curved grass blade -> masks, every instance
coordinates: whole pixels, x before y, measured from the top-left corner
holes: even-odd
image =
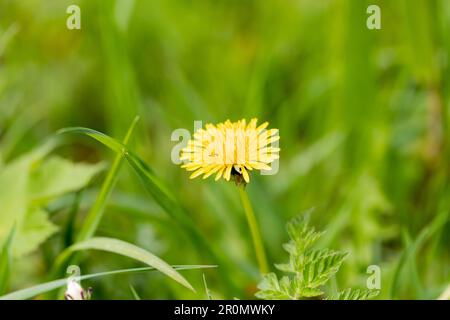
[[[67,249],[68,252],[93,249],[97,250],[110,252],[129,257],[144,263],[158,270],[184,286],[195,292],[195,290],[187,280],[179,273],[163,260],[151,253],[137,246],[121,240],[111,238],[95,237],[79,243],[77,243]]]
[[[391,288],[390,294],[390,298],[393,299],[397,296],[400,284],[400,278],[403,269],[406,264],[416,257],[416,255],[422,245],[436,232],[442,227],[444,226],[448,218],[448,211],[443,211],[437,215],[435,219],[420,232],[415,241],[408,246],[402,254],[397,265],[394,276]]]
[[[117,153],[125,154],[126,148],[123,144],[116,140],[98,131],[92,129],[81,127],[70,127],[68,128],[64,128],[57,131],[57,134],[74,133],[83,134],[91,137],[97,140],[109,148]]]
[[[137,173],[140,178],[144,176],[149,183],[145,186],[151,189],[150,191],[165,209],[171,207],[170,203],[176,201],[174,197],[167,188],[154,174],[153,170],[143,161],[129,150],[127,148],[125,144],[123,144],[115,139],[102,133],[92,129],[80,127],[75,127],[58,130],[58,134],[69,133],[84,134],[98,141],[120,155],[120,157],[124,156]]]
[[[0,294],[3,294],[6,289],[9,279],[11,259],[12,259],[11,247],[15,232],[16,227],[14,223],[8,236],[4,242],[2,250],[0,254]]]
[[[118,172],[123,161],[122,152],[117,151],[116,157],[103,183],[99,194],[97,197],[93,206],[89,212],[77,238],[78,241],[83,241],[93,236],[103,215],[106,202],[110,195],[117,179]],[[139,120],[139,117],[136,117],[127,132],[123,142],[124,146],[128,143],[136,124]],[[104,143],[109,143],[110,146],[115,146],[116,148],[114,141],[111,141],[105,137]]]
[[[83,134],[95,139],[115,152],[123,155],[134,170],[146,189],[154,199],[175,221],[181,225],[199,250],[207,255],[216,263],[222,266],[220,270],[222,277],[230,292],[231,293],[236,292],[237,288],[230,278],[226,269],[226,265],[221,257],[215,253],[211,246],[208,242],[198,230],[187,212],[176,199],[166,186],[154,173],[154,172],[145,162],[132,152],[124,145],[115,139],[102,133],[92,129],[81,127],[71,127],[62,129],[58,131],[59,134],[66,133]]]
[[[111,148],[116,148],[117,152],[116,156],[112,164],[111,168],[108,172],[94,203],[87,215],[76,239],[77,242],[83,241],[93,236],[103,216],[107,201],[114,187],[117,180],[117,177],[123,161],[123,154],[117,146],[121,144],[107,137],[101,141]],[[51,273],[50,271],[51,278],[59,275],[63,272],[60,268],[66,261],[70,260],[70,264],[75,263],[76,257],[73,257],[70,253],[57,258],[60,263],[53,266]],[[128,129],[123,141],[124,146],[128,143],[134,129],[140,118],[137,116]],[[64,130],[60,130],[57,134],[64,133]],[[61,259],[64,257],[65,260]]]
[[[67,278],[63,278],[56,280],[52,281],[41,284],[24,289],[18,290],[2,296],[0,296],[0,300],[23,300],[30,299],[41,294],[57,289],[66,285],[67,283]],[[152,271],[156,271],[156,269],[152,267],[143,267],[139,268],[133,268],[110,271],[80,276],[80,281],[85,280],[107,276],[120,274],[131,273],[145,272]],[[171,267],[176,271],[187,270],[209,268],[215,267],[217,266],[205,265],[175,265]]]

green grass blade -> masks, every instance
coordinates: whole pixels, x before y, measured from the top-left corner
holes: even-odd
[[[107,201],[115,185],[119,171],[123,161],[123,151],[131,136],[133,131],[139,119],[137,115],[127,131],[122,144],[114,139],[99,133],[97,134],[98,140],[110,148],[114,150],[117,154],[109,171],[102,185],[99,193],[95,200],[94,204],[88,213],[85,219],[77,237],[75,242],[81,242],[93,236],[102,218]],[[50,273],[51,277],[54,277],[61,274],[63,264],[70,259],[76,259],[66,252],[56,259],[57,262]],[[83,128],[75,128],[79,130],[84,131],[88,134],[92,132],[98,133],[94,130]],[[68,131],[73,132],[69,129],[62,129],[57,132],[57,134],[62,134]]]
[[[103,137],[103,143],[107,143],[108,146],[117,148],[115,150],[117,154],[104,182],[102,186],[99,194],[92,208],[89,212],[77,238],[78,241],[83,241],[93,236],[101,220],[107,200],[109,197],[115,184],[119,170],[123,161],[123,155],[119,146],[118,148],[114,139],[107,139],[110,137]],[[123,145],[127,144],[131,136],[135,126],[139,119],[137,116],[129,128],[123,141]]]
[[[149,166],[137,156],[127,149],[126,145],[121,143],[115,139],[102,133],[92,129],[80,127],[74,127],[70,128],[66,128],[58,131],[59,134],[67,133],[84,134],[98,141],[116,153],[120,154],[120,158],[125,157],[138,174],[138,176],[147,182],[145,185],[165,209],[170,209],[175,201],[176,201],[173,195],[169,192],[167,188],[155,175]]]
[[[203,281],[206,295],[208,299],[208,300],[212,300],[212,296],[207,284],[205,275],[203,272]]]
[[[18,290],[2,296],[0,296],[0,300],[23,300],[30,299],[41,294],[57,289],[66,285],[67,283],[67,278],[63,278],[56,280],[52,281],[41,284],[24,289]],[[142,267],[140,268],[135,268],[123,269],[80,276],[80,281],[107,276],[120,274],[152,271],[156,271],[156,269],[152,267]],[[173,269],[178,271],[185,270],[199,269],[216,267],[217,266],[205,265],[173,265]]]
[[[397,265],[394,276],[391,288],[390,295],[390,299],[394,299],[397,297],[400,285],[400,277],[404,268],[411,260],[415,258],[417,253],[423,244],[431,237],[442,227],[444,226],[447,221],[448,217],[448,211],[443,211],[437,215],[433,221],[423,229],[417,237],[415,241],[408,246],[402,254]]]
[[[67,128],[64,128],[57,131],[57,134],[75,133],[79,134],[83,134],[91,137],[97,140],[109,148],[117,153],[124,153],[126,149],[124,145],[118,141],[98,131],[92,129],[81,127],[71,127]]]
[[[129,286],[133,296],[135,300],[142,300],[136,291],[134,287],[130,284]]]
[[[98,237],[96,238],[92,238],[74,245],[66,249],[69,251],[76,251],[93,249],[110,252],[125,256],[139,261],[153,267],[194,292],[196,291],[187,280],[179,273],[163,260],[149,252],[148,251],[134,245],[117,239]]]
[[[220,271],[226,284],[232,292],[236,287],[229,277],[225,264],[222,258],[214,252],[209,243],[198,230],[189,215],[186,211],[169,190],[165,184],[155,175],[153,170],[141,159],[120,142],[102,133],[92,129],[80,127],[73,127],[60,130],[59,133],[69,133],[86,135],[98,141],[115,152],[123,154],[129,164],[134,170],[146,189],[159,205],[178,223],[182,226],[198,249],[204,254],[210,257],[216,263],[221,265]]]
[[[11,229],[11,230],[3,245],[3,247],[0,256],[0,294],[3,294],[5,292],[9,279],[11,259],[12,254],[11,251],[11,247],[15,232],[15,224]]]

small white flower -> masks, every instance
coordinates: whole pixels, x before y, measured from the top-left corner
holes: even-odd
[[[65,293],[65,299],[68,300],[89,300],[91,296],[92,289],[90,287],[86,292],[77,281],[73,279],[69,279],[71,280],[68,280],[67,289]]]

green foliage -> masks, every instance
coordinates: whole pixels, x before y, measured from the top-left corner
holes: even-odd
[[[136,291],[134,287],[130,284],[130,290],[133,296],[134,300],[142,300]]]
[[[118,176],[123,160],[123,153],[116,150],[116,155],[113,163],[103,183],[94,203],[89,212],[77,237],[77,241],[83,241],[93,236],[102,218],[106,204],[117,180]],[[139,117],[135,117],[135,118],[128,129],[123,141],[124,146],[126,146],[131,138],[132,134],[137,123],[139,121]]]
[[[173,279],[189,289],[195,291],[191,284],[171,266],[161,259],[148,251],[137,246],[117,239],[97,237],[95,238],[91,238],[82,242],[77,243],[67,249],[66,253],[69,253],[73,251],[88,250],[92,249],[97,250],[111,252],[137,260],[146,264],[152,267]]]
[[[74,133],[86,135],[98,141],[119,155],[122,155],[137,175],[147,191],[164,210],[181,225],[192,241],[201,252],[209,256],[214,262],[222,266],[220,271],[225,277],[227,268],[226,264],[221,262],[224,260],[213,250],[213,248],[198,230],[185,209],[166,185],[155,173],[153,169],[137,155],[127,148],[127,146],[111,137],[95,130],[88,128],[74,127],[76,128],[66,128],[59,131],[60,134],[65,133]],[[233,281],[228,278],[225,282],[228,288],[234,287]]]
[[[74,163],[56,156],[45,157],[53,149],[54,143],[50,142],[4,165],[0,173],[0,202],[2,206],[2,213],[0,217],[0,243],[4,242],[13,225],[16,225],[16,234],[12,243],[11,252],[14,257],[20,257],[35,250],[58,229],[49,219],[46,207],[51,201],[62,195],[79,190],[85,186],[98,172],[105,167],[101,164],[82,164]]]
[[[106,167],[103,163],[94,164],[80,163],[75,163],[63,158],[55,156],[51,156],[41,163],[38,168],[32,171],[29,184],[29,199],[35,203],[48,203],[50,200],[75,190],[79,190],[84,186],[86,186],[97,173]]]
[[[291,240],[282,247],[289,253],[289,262],[282,264],[276,264],[276,268],[288,274],[278,279],[274,273],[270,273],[264,276],[262,281],[258,286],[259,290],[255,295],[262,299],[273,300],[284,299],[296,300],[302,298],[309,298],[323,295],[322,287],[338,272],[341,265],[349,253],[327,249],[313,249],[312,247],[323,234],[325,232],[317,232],[314,227],[310,227],[308,222],[304,217],[300,216],[293,219],[287,223],[287,231]],[[337,299],[358,298],[362,299],[374,296],[372,291],[346,290],[336,295]]]
[[[349,288],[334,294],[330,295],[327,299],[330,300],[365,300],[370,299],[375,297],[379,294],[379,290],[359,289],[353,289]]]
[[[416,258],[418,251],[425,241],[443,228],[446,222],[448,222],[449,210],[442,210],[427,226],[423,228],[413,243],[411,243],[401,255],[395,270],[395,272],[390,294],[392,299],[397,296],[399,289],[400,276],[405,266],[409,262],[414,262],[414,258]]]
[[[10,273],[12,256],[11,251],[11,247],[12,241],[14,237],[15,231],[15,226],[13,226],[8,236],[1,249],[0,254],[0,294],[3,294],[5,291],[9,282],[9,277]]]
[[[26,288],[21,290],[15,291],[2,296],[0,296],[0,300],[23,300],[30,299],[34,297],[65,286],[68,280],[66,277],[61,279],[55,280]],[[79,277],[79,281],[114,275],[132,273],[139,273],[149,271],[155,271],[156,269],[152,267],[144,267],[142,268],[132,268],[110,271],[83,275]],[[173,265],[173,269],[178,271],[185,270],[202,269],[206,268],[210,268],[213,266],[193,265]]]
[[[182,1],[176,0],[124,1],[79,0],[82,31],[65,28],[67,1],[0,1],[0,251],[4,246],[15,222],[16,230],[10,253],[8,290],[15,290],[62,277],[66,264],[54,277],[50,272],[57,257],[67,246],[95,235],[116,238],[147,248],[166,260],[181,263],[220,264],[220,269],[205,271],[213,298],[253,298],[252,288],[259,277],[236,187],[208,180],[189,180],[185,172],[170,161],[172,131],[180,127],[192,131],[194,119],[209,122],[257,117],[281,131],[280,171],[272,177],[255,174],[247,188],[258,222],[269,262],[282,261],[285,253],[280,244],[285,237],[284,222],[301,208],[317,207],[310,224],[327,226],[327,231],[314,245],[318,248],[339,248],[351,252],[336,275],[320,291],[341,290],[361,282],[360,272],[373,263],[381,266],[382,299],[436,299],[449,284],[450,140],[450,32],[450,0],[374,1],[382,10],[382,30],[367,30],[366,23],[368,1],[278,1]],[[93,180],[92,188],[82,188],[75,202],[72,195],[49,192],[41,196],[39,184],[32,188],[38,197],[29,196],[30,178],[48,159],[39,155],[30,165],[18,162],[58,129],[70,126],[88,127],[117,138],[145,163],[124,158],[121,146],[111,154],[87,138],[57,149],[58,154],[78,165],[101,159],[108,163],[109,178]],[[94,281],[94,299],[117,299],[130,296],[130,282],[142,297],[156,299],[178,298],[185,299],[205,298],[203,291],[196,294],[163,277],[127,273]],[[88,274],[99,270],[132,268],[135,261],[116,254],[87,255],[77,251],[82,272]],[[121,139],[137,113],[141,118],[130,145]],[[199,271],[186,273],[187,278],[196,289],[203,285]],[[157,177],[173,197],[159,191],[153,178]],[[17,255],[19,250],[34,254]]]

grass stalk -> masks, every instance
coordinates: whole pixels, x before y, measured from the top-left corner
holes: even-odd
[[[92,237],[97,229],[100,222],[103,216],[105,205],[113,189],[117,179],[118,173],[124,158],[123,153],[117,153],[113,163],[102,185],[99,193],[82,226],[77,237],[75,242],[82,242]],[[74,254],[58,256],[54,265],[50,273],[50,278],[52,278],[63,273],[63,265],[75,263],[77,259]],[[124,145],[128,144],[135,126],[139,119],[137,115],[130,126],[124,138],[123,143]]]
[[[118,172],[123,162],[123,153],[118,153],[115,158],[110,170],[109,171],[104,182],[101,187],[100,193],[96,199],[94,204],[88,214],[77,238],[77,242],[83,241],[93,236],[102,218],[107,200],[109,197],[117,180]],[[136,117],[127,132],[123,140],[123,144],[126,146],[128,143],[133,131],[135,126],[139,119],[139,117]]]

